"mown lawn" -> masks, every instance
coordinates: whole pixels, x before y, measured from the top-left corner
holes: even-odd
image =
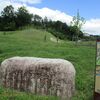
[[[0,32],[0,61],[1,63],[4,59],[15,56],[25,56],[50,58],[60,58],[65,59],[70,61],[74,64],[76,71],[76,91],[75,95],[72,100],[92,100],[93,96],[94,84],[94,77],[95,59],[95,46],[88,45],[84,46],[79,45],[79,46],[72,42],[66,41],[61,41],[60,39],[59,43],[57,43],[53,41],[50,40],[50,38],[54,38],[51,34],[43,30],[38,30],[34,29],[30,28],[32,29],[28,29],[20,31],[11,32],[7,32],[5,36],[3,32]],[[37,96],[29,94],[28,97],[30,96],[30,99],[27,99],[30,100],[57,100],[56,97],[51,97],[53,99],[50,99],[50,97],[45,96]],[[19,92],[15,100],[27,100],[26,98],[27,98],[27,94]],[[8,100],[7,98],[11,97],[7,94],[4,93],[6,92],[5,88],[0,95],[0,100]],[[25,95],[22,98],[24,99],[21,99],[21,95]],[[44,39],[46,35],[46,42]],[[1,98],[5,98],[6,99],[1,99]],[[37,99],[35,98],[40,97]],[[94,42],[93,44],[95,44]],[[4,95],[5,94],[5,97]]]

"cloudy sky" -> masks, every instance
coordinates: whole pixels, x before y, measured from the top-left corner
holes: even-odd
[[[50,19],[55,20],[59,20],[67,23],[68,25],[72,19],[72,17],[76,15],[77,11],[77,9],[79,9],[80,15],[81,16],[85,18],[86,22],[82,28],[83,31],[87,33],[96,35],[96,34],[100,35],[100,15],[99,10],[100,4],[100,0],[0,0],[0,13],[4,7],[11,4],[15,9],[15,11],[18,7],[22,6],[26,6],[30,13],[37,14],[43,17],[47,16]]]

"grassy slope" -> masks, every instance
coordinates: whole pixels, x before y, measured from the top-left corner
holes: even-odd
[[[26,30],[13,32],[9,32],[5,35],[4,36],[2,32],[0,32],[0,62],[4,60],[6,58],[14,56],[30,56],[41,57],[58,58],[62,58],[70,61],[74,64],[76,71],[76,92],[74,98],[73,96],[73,100],[92,100],[93,92],[94,80],[94,76],[95,58],[95,49],[94,47],[84,46],[77,46],[71,42],[62,42],[62,41],[58,44],[49,40],[51,39],[49,38],[53,37],[51,34],[42,30],[30,29]],[[47,37],[47,41],[44,41],[44,37],[46,33]],[[39,100],[45,100],[44,98],[38,99]],[[2,96],[2,95],[0,96],[1,98]],[[45,99],[47,100],[49,100],[49,99]],[[17,100],[19,100],[18,98]],[[31,98],[30,100],[32,100]]]

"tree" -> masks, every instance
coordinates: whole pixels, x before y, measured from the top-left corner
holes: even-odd
[[[7,19],[10,18],[14,18],[15,13],[14,10],[13,6],[11,5],[7,6],[6,6],[1,13],[1,16],[7,18]]]
[[[60,21],[56,21],[55,24],[55,28],[58,32],[61,31],[62,27],[62,22]]]
[[[74,16],[72,21],[71,22],[71,26],[73,26],[73,30],[74,29],[76,33],[74,35],[76,36],[76,40],[77,42],[81,29],[83,24],[85,24],[85,19],[84,18],[80,16],[79,11],[78,9],[77,14],[77,16]]]
[[[34,21],[38,22],[42,22],[42,17],[36,14],[33,16],[34,20]]]
[[[42,23],[43,24],[43,28],[46,29],[48,29],[48,18],[45,16]]]
[[[17,18],[16,19],[16,23],[17,27],[21,27],[29,24],[33,21],[32,20],[33,15],[29,13],[27,9],[23,6],[23,7],[18,8],[18,11],[16,12]]]
[[[14,9],[12,5],[8,5],[10,6],[6,6],[1,13],[1,19],[0,17],[1,21],[0,20],[1,24],[0,27],[1,25],[2,29],[0,29],[4,31],[15,30],[15,14]]]
[[[42,24],[42,17],[36,14],[33,16],[33,22],[34,26],[41,26]]]

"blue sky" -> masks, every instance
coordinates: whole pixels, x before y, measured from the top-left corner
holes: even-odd
[[[48,7],[48,8],[56,10],[56,9],[66,13],[72,16],[74,16],[76,13],[78,8],[80,12],[80,15],[86,19],[95,18],[100,18],[100,12],[99,14],[100,9],[99,11],[100,4],[100,0],[44,0],[40,3],[39,4],[35,4],[31,5],[33,4],[30,5],[33,6],[39,8]]]
[[[65,22],[69,25],[72,19],[72,17],[76,15],[77,13],[77,9],[79,9],[80,15],[80,16],[85,18],[86,22],[83,26],[82,29],[85,33],[94,34],[94,35],[96,34],[100,35],[100,14],[99,12],[100,0],[0,0],[0,13],[4,7],[8,5],[13,5],[15,9],[15,10],[24,5],[28,9],[30,13],[37,14],[44,18],[46,16],[50,19],[55,20],[59,20],[63,22]]]

